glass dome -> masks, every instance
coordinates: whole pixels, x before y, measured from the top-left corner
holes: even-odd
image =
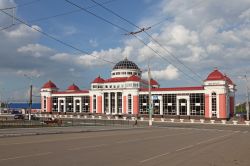
[[[128,60],[126,57],[124,60],[117,63],[113,68],[113,70],[118,69],[134,69],[139,70],[138,66],[133,62]]]

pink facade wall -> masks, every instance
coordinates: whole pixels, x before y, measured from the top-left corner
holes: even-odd
[[[234,97],[232,95],[230,98],[230,117],[233,117],[234,115]]]
[[[92,102],[93,104],[92,99],[94,97],[90,96],[90,106],[89,104],[90,113],[93,113]]]
[[[123,113],[126,114],[127,112],[127,96],[123,96]]]
[[[133,114],[134,114],[138,115],[139,111],[139,96],[133,96]]]
[[[219,94],[219,117],[225,119],[223,118],[227,118],[226,107],[226,95],[224,94]]]
[[[47,97],[47,103],[46,104],[47,112],[52,112],[52,97]]]
[[[210,118],[209,115],[209,110],[210,112],[209,107],[210,103],[209,102],[209,95],[207,94],[205,94],[205,118]]]
[[[102,113],[102,96],[97,96],[97,113],[100,114]]]

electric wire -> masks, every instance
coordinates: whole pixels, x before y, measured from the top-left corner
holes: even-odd
[[[34,30],[51,39],[58,42],[59,43],[80,52],[81,53],[83,53],[93,57],[100,60],[104,61],[108,63],[116,64],[115,62],[111,61],[105,59],[94,55],[89,53],[88,52],[78,48],[61,40],[56,38],[49,34],[45,32],[40,30],[41,29],[36,28],[33,26],[27,23],[19,18],[15,17],[8,13],[3,10],[0,10],[2,12],[20,22],[30,28]]]
[[[127,33],[128,33],[130,32],[126,29],[106,19],[105,18],[98,15],[90,11],[85,8],[83,8],[83,7],[68,0],[64,0],[68,3],[92,15],[103,21],[108,23],[122,30]],[[167,59],[162,56],[161,55],[161,54],[148,45],[141,39],[137,37],[137,36],[133,34],[133,36],[139,40],[140,42],[151,50],[157,55],[161,57],[161,58],[165,60],[170,64],[171,64],[184,74],[186,76],[195,81],[198,81],[192,77],[179,68],[173,64]]]
[[[175,56],[177,55],[175,55],[167,49],[160,43],[155,39],[147,32],[145,31],[141,31],[143,32],[151,39],[156,43],[164,50],[175,59],[181,64],[189,70],[200,79],[202,80],[201,76],[199,75],[189,67],[186,65],[180,60],[178,60],[180,59]],[[94,0],[91,0],[91,1],[100,6],[109,12],[116,16],[125,21],[131,25],[139,29],[139,30],[143,29],[141,28],[132,22],[118,14],[112,10],[103,5],[99,3]]]

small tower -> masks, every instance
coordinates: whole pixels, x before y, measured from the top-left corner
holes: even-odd
[[[58,91],[58,89],[56,85],[50,80],[44,84],[40,91],[41,97],[41,112],[52,112],[52,93],[56,91]]]
[[[234,86],[232,82],[228,77],[223,74],[216,68],[215,67],[214,71],[209,74],[206,80],[204,80],[205,98],[205,118],[210,118],[227,119],[231,117],[234,110],[234,102],[233,104],[234,99],[234,90],[235,92]],[[230,97],[231,94],[231,99]]]

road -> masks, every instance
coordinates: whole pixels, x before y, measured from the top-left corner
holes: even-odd
[[[237,165],[244,166],[249,166],[250,160],[249,156],[250,152],[250,133],[249,128],[241,130],[194,128],[166,127],[153,127],[151,128],[139,128],[124,130],[75,133],[29,136],[2,138],[0,140],[0,165],[7,166],[43,166],[47,165],[68,166],[114,166],[141,166],[139,165],[148,166],[200,166],[233,166]]]

